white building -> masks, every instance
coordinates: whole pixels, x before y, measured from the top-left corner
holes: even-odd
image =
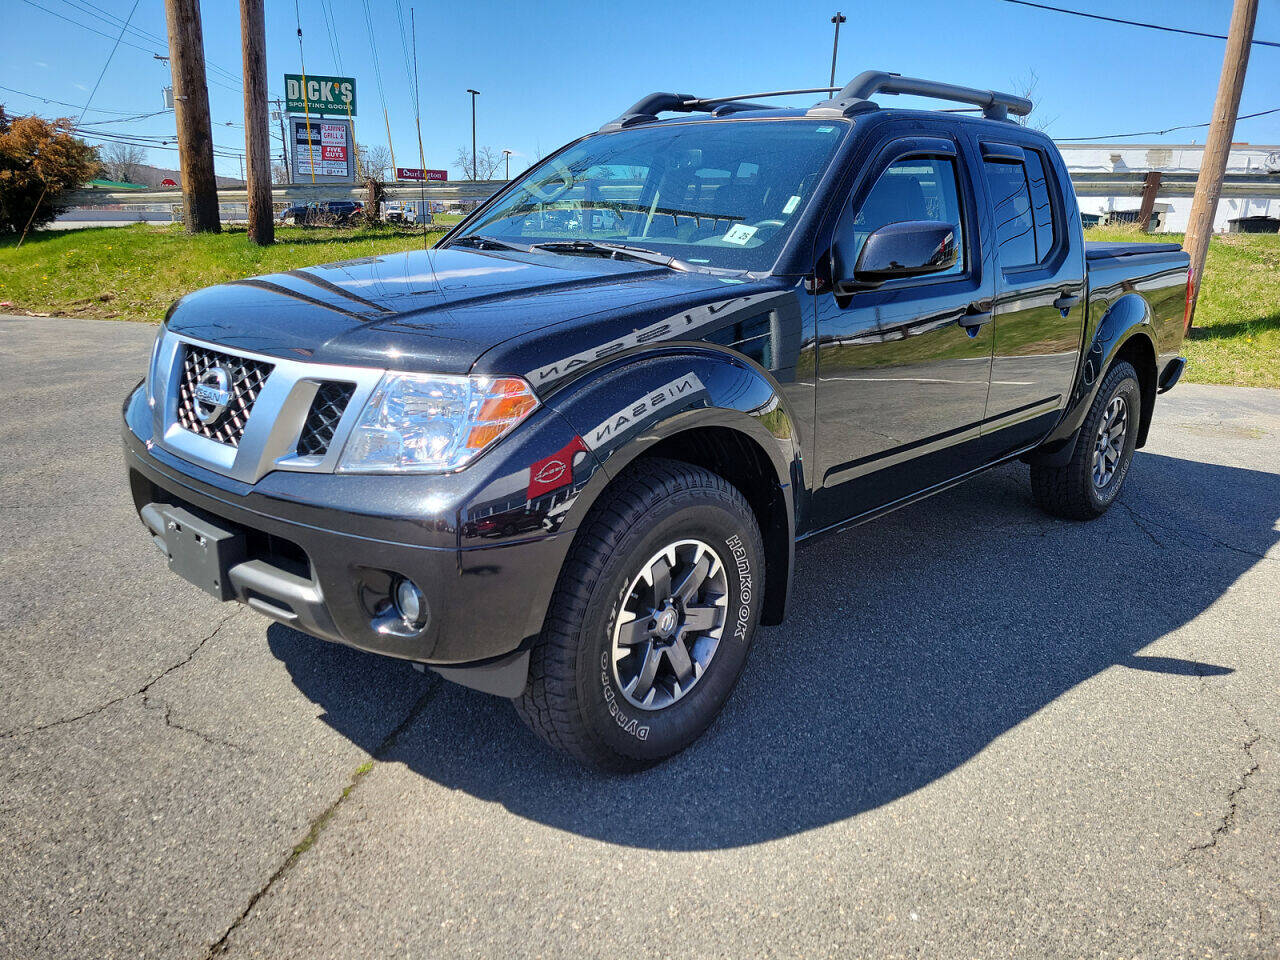
[[[1070,174],[1144,174],[1153,170],[1169,174],[1196,174],[1200,169],[1204,145],[1158,144],[1059,143]],[[1280,218],[1280,199],[1273,188],[1256,196],[1223,196],[1219,202],[1214,223],[1214,231],[1228,231],[1232,221],[1247,217]],[[1245,174],[1266,175],[1280,186],[1280,145],[1233,144],[1228,160],[1227,174]],[[1087,221],[1093,217],[1138,212],[1140,195],[1117,195],[1112,196],[1078,196],[1080,211]],[[1159,195],[1154,209],[1159,218],[1158,231],[1184,232],[1187,226],[1192,203],[1192,196]]]

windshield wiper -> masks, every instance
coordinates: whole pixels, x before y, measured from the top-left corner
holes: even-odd
[[[463,236],[451,241],[450,245],[459,245],[470,246],[477,249],[506,250],[528,253],[532,248],[528,245],[520,244],[487,236],[473,234]]]
[[[555,253],[593,255],[602,256],[613,259],[625,259],[656,264],[683,271],[696,270],[696,266],[676,258],[646,248],[628,245],[577,239],[579,240],[552,241],[534,244],[533,249],[546,250]]]

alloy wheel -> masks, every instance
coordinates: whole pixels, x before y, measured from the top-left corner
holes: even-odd
[[[713,547],[697,539],[684,539],[668,545],[651,556],[631,582],[612,634],[612,660],[616,683],[626,700],[642,710],[660,710],[685,697],[703,676],[720,644],[726,621],[728,587],[725,566]]]
[[[1108,404],[1101,419],[1095,441],[1095,447],[1092,463],[1092,475],[1095,488],[1102,490],[1114,479],[1122,458],[1128,426],[1128,405],[1123,396],[1116,396]]]

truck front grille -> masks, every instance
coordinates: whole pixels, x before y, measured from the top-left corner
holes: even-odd
[[[355,390],[355,384],[331,381],[322,384],[316,394],[297,444],[298,456],[322,456],[327,452],[341,418]]]
[[[254,404],[273,368],[272,364],[219,352],[189,344],[183,346],[182,369],[178,391],[177,415],[180,425],[187,430],[220,443],[236,448],[239,444]],[[216,386],[221,375],[225,375],[229,398],[220,411],[217,404],[197,396],[197,388],[205,379],[205,386]]]

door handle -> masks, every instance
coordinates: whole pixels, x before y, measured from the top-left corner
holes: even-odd
[[[1069,310],[1079,304],[1081,299],[1080,296],[1064,292],[1058,298],[1053,301],[1054,308],[1060,311],[1065,316]]]
[[[959,325],[967,329],[972,337],[979,328],[993,319],[993,314],[990,309],[984,309],[982,304],[970,304],[964,313],[958,319]]]

